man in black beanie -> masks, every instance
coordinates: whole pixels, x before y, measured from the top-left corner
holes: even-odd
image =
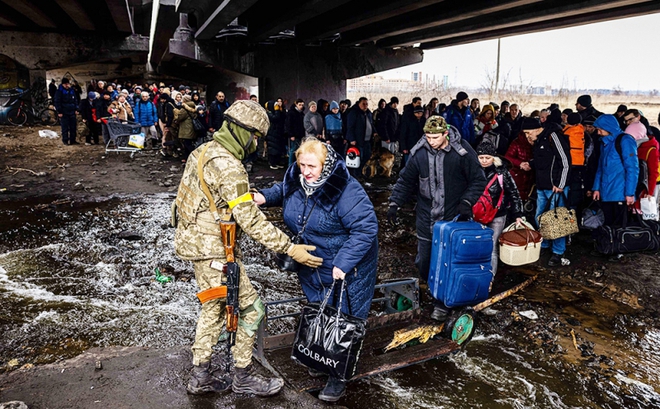
[[[595,109],[592,104],[592,99],[590,95],[585,94],[578,97],[577,101],[575,105],[578,112],[583,120],[589,116],[594,116],[597,118],[604,113]]]
[[[537,223],[541,214],[556,207],[564,207],[568,197],[571,165],[570,147],[568,138],[563,134],[560,125],[553,123],[548,123],[544,128],[538,119],[528,117],[523,120],[522,130],[528,140],[533,146],[533,159],[529,161],[529,166],[535,171],[537,192],[537,206],[536,215]],[[552,240],[543,240],[542,249],[552,249],[552,255],[548,263],[550,267],[570,263],[563,257],[566,249],[566,237]]]

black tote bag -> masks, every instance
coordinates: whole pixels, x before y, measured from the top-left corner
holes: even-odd
[[[359,357],[366,331],[366,320],[343,313],[339,310],[327,304],[331,289],[328,293],[321,304],[315,303],[304,307],[302,312],[291,355],[293,360],[308,367],[344,381],[348,380],[355,375]],[[342,306],[342,297],[345,290],[345,281],[342,280],[341,290],[338,305]]]

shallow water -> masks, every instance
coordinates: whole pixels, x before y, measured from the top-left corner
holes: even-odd
[[[116,345],[161,347],[184,346],[192,342],[199,305],[191,266],[174,255],[172,244],[174,230],[168,227],[170,194],[140,197],[105,199],[95,203],[70,203],[48,206],[30,203],[0,205],[0,350],[0,368],[6,370],[30,363],[37,364],[72,357],[91,347]],[[492,324],[479,327],[477,334],[465,349],[451,356],[353,383],[342,403],[348,407],[438,408],[660,408],[660,395],[656,386],[660,380],[660,330],[633,321],[626,324],[590,316],[579,306],[599,301],[583,295],[581,299],[564,301],[571,314],[595,329],[604,346],[595,349],[596,354],[611,354],[616,364],[612,369],[596,361],[601,370],[590,370],[588,362],[570,353],[549,355],[522,333],[494,331],[493,317],[483,317]],[[241,240],[246,268],[257,290],[266,301],[295,297],[301,295],[296,277],[273,268],[267,251],[244,236]],[[175,278],[172,283],[162,284],[155,281],[154,267]],[[291,320],[272,324],[270,330],[276,332],[293,325]],[[383,191],[374,191],[374,202],[378,207],[387,201]],[[270,315],[295,312],[299,306],[281,306]],[[545,293],[529,290],[528,299],[548,297]]]

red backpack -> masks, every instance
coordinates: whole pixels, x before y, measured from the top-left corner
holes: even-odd
[[[502,203],[504,193],[504,189],[502,180],[503,178],[501,174],[496,174],[491,180],[486,187],[483,194],[480,197],[472,209],[473,213],[473,219],[478,222],[483,224],[487,224],[493,221]],[[493,201],[489,191],[489,189],[496,180],[498,180],[502,190],[500,197],[496,206],[493,205]]]

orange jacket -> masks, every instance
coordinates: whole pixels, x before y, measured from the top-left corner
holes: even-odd
[[[585,166],[585,154],[584,156],[585,145],[584,128],[582,124],[573,125],[568,125],[564,127],[563,132],[569,139],[570,148],[572,165],[575,166]]]

